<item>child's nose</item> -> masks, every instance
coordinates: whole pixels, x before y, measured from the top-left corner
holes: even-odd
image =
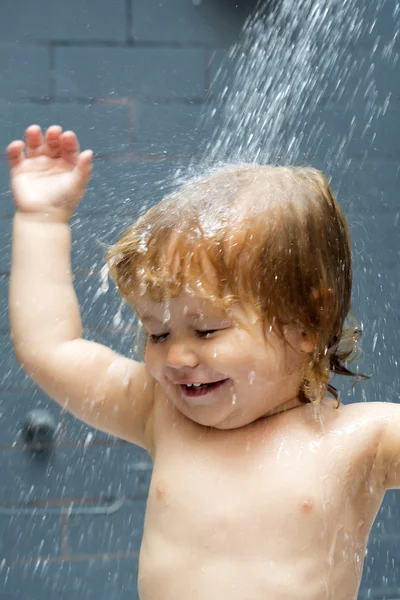
[[[186,366],[190,367],[194,367],[199,364],[199,360],[197,354],[191,349],[185,345],[181,343],[175,343],[171,344],[168,350],[167,359],[168,366],[175,368],[180,368]]]

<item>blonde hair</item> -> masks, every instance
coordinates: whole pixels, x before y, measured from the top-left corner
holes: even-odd
[[[186,292],[191,292],[209,299],[227,311],[235,302],[250,303],[263,318],[266,326],[272,326],[282,335],[285,324],[297,324],[312,336],[314,348],[305,366],[300,398],[305,402],[319,402],[329,391],[338,400],[338,393],[329,383],[331,373],[354,376],[361,380],[370,377],[349,371],[345,363],[353,362],[359,354],[357,343],[362,331],[356,325],[345,328],[345,320],[349,315],[351,301],[352,275],[350,237],[345,217],[330,188],[327,179],[319,170],[307,167],[276,167],[244,164],[228,166],[204,176],[191,179],[151,209],[126,231],[120,239],[109,251],[106,258],[111,275],[123,296],[134,306],[138,297],[146,293],[159,302]]]

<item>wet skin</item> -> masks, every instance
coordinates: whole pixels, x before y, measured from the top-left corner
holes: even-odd
[[[318,415],[312,405],[302,405],[298,398],[302,366],[313,343],[304,332],[288,327],[286,344],[271,330],[263,331],[263,323],[248,307],[230,315],[228,321],[208,304],[193,298],[176,298],[167,311],[143,299],[140,312],[148,312],[153,321],[145,323],[150,336],[156,336],[147,345],[145,365],[124,357],[101,345],[82,338],[80,315],[71,279],[69,219],[82,198],[92,169],[92,151],[80,152],[76,135],[57,126],[48,129],[44,138],[38,125],[27,129],[25,142],[16,139],[8,148],[12,188],[17,210],[13,226],[13,253],[10,283],[10,320],[15,354],[31,378],[53,399],[87,424],[148,449],[154,461],[140,560],[139,585],[141,600],[286,600],[344,600],[356,598],[368,532],[387,488],[400,487],[399,448],[400,415],[391,403],[362,403],[334,409],[335,403],[325,400]],[[201,397],[184,389],[183,384],[225,382]]]
[[[148,335],[145,358],[148,371],[177,409],[188,418],[202,425],[225,429],[242,427],[271,412],[299,404],[298,393],[302,379],[300,369],[312,345],[304,333],[294,327],[285,329],[287,340],[282,340],[275,331],[267,327],[259,316],[249,306],[235,306],[229,314],[213,306],[210,301],[188,295],[173,298],[169,303],[159,303],[145,297],[136,305]],[[181,383],[206,383],[224,380],[224,385],[207,395],[196,398],[186,393]]]
[[[150,339],[146,350],[146,367],[156,381],[150,452],[154,461],[140,560],[139,587],[141,600],[219,599],[340,600],[355,598],[360,581],[368,533],[384,495],[382,471],[373,464],[380,435],[374,416],[374,403],[336,407],[336,401],[326,398],[317,412],[314,406],[301,404],[296,394],[299,384],[299,368],[309,345],[301,333],[289,332],[291,347],[287,347],[271,334],[265,338],[260,323],[251,311],[239,316],[249,327],[244,329],[203,303],[192,302],[185,298],[164,306],[149,302],[140,307]],[[218,389],[194,398],[185,393],[182,382],[202,383],[208,381],[225,381]],[[214,331],[209,337],[198,335],[199,331]]]
[[[233,430],[224,430],[202,427],[182,415],[158,387],[154,415],[153,475],[149,493],[142,548],[140,556],[139,587],[141,600],[269,599],[286,600],[349,600],[357,597],[368,534],[385,492],[381,470],[375,468],[374,461],[379,437],[374,416],[374,403],[343,406],[336,410],[336,401],[325,399],[318,418],[312,405],[302,405]]]

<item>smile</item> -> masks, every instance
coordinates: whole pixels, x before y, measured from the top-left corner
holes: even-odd
[[[225,379],[219,381],[207,383],[197,384],[198,383],[190,384],[180,384],[180,387],[186,397],[192,398],[204,396],[219,388],[229,380]]]

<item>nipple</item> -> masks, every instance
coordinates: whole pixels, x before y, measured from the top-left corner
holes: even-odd
[[[307,513],[311,512],[314,507],[314,502],[312,498],[311,497],[306,499],[302,502],[301,507],[302,512]]]
[[[166,482],[161,481],[157,484],[156,491],[156,495],[159,501],[160,500],[161,501],[166,499],[167,491],[167,487],[165,483]]]

